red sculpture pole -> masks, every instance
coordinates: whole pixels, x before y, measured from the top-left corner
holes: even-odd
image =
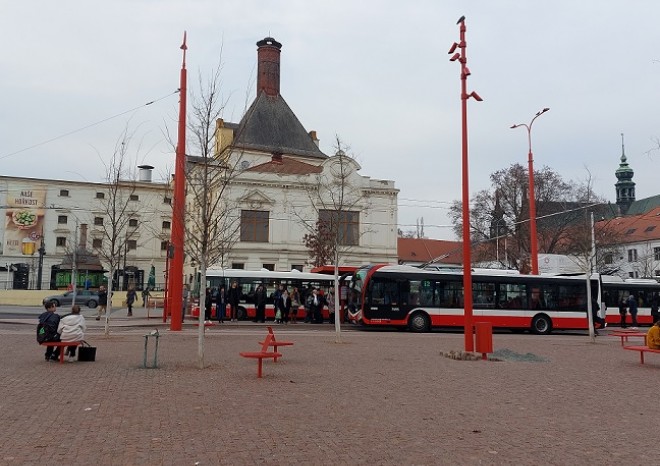
[[[453,43],[448,54],[454,54],[449,61],[459,60],[461,67],[461,97],[462,129],[462,223],[463,257],[464,332],[465,350],[469,352],[474,351],[472,280],[471,263],[470,217],[469,200],[468,141],[467,120],[467,100],[472,97],[479,102],[483,99],[475,92],[467,93],[467,77],[471,74],[467,66],[465,31],[466,33],[465,16],[457,20],[460,27],[460,43]],[[457,47],[461,51],[454,53]]]
[[[172,224],[170,248],[167,254],[171,254],[170,267],[168,274],[168,306],[171,317],[170,324],[170,330],[179,332],[182,328],[183,274],[184,252],[183,246],[184,242],[185,183],[185,152],[186,130],[186,93],[187,73],[185,60],[187,47],[186,42],[186,34],[185,32],[182,46],[183,56],[182,66],[180,74],[180,103],[175,168]]]
[[[528,153],[529,199],[530,243],[531,268],[531,272],[534,276],[539,274],[538,257],[538,250],[537,229],[536,214],[535,195],[534,178],[533,157],[531,137],[532,126],[535,120],[541,115],[550,109],[546,107],[540,111],[534,116],[529,124],[515,124],[511,126],[511,130],[520,127],[526,127],[528,134]]]

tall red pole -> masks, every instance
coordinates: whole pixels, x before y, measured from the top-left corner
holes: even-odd
[[[546,107],[540,111],[534,116],[529,124],[516,124],[511,126],[512,130],[519,127],[526,127],[528,134],[528,155],[529,199],[530,243],[531,268],[531,272],[534,276],[539,274],[538,257],[538,245],[537,232],[536,211],[535,198],[534,175],[533,158],[531,134],[534,121],[541,115],[550,109]]]
[[[168,274],[168,306],[171,317],[170,324],[170,330],[179,332],[182,328],[183,274],[184,252],[183,246],[184,242],[185,185],[185,152],[186,130],[186,85],[187,81],[186,58],[186,33],[184,32],[183,43],[181,47],[183,51],[183,58],[180,76],[180,101],[177,144],[176,151],[172,222],[170,249],[169,254],[171,254],[170,267]]]
[[[449,54],[455,53],[449,61],[459,60],[461,67],[461,102],[462,124],[462,222],[463,256],[464,333],[465,351],[470,352],[474,350],[472,281],[471,264],[470,218],[469,199],[468,141],[467,116],[467,100],[471,97],[478,101],[482,101],[481,97],[475,92],[467,94],[467,77],[471,74],[467,66],[466,45],[465,34],[466,30],[465,17],[461,17],[458,22],[460,26],[460,43],[454,43],[450,49]],[[457,47],[461,52],[454,53]]]

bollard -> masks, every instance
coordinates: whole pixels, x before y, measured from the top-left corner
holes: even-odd
[[[482,353],[482,359],[487,359],[487,353],[493,353],[492,328],[492,324],[489,322],[477,322],[474,324],[476,332],[476,353]]]
[[[150,337],[155,337],[155,344],[153,360],[152,366],[149,368],[158,368],[157,356],[159,340],[159,334],[158,330],[154,330],[149,334],[144,335],[145,341],[144,348],[143,367],[148,368],[147,364],[148,342]]]

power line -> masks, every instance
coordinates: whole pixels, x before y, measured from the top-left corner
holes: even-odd
[[[44,141],[38,143],[11,153],[1,156],[0,155],[0,160],[4,159],[49,143],[98,125],[113,119],[135,111],[165,99],[180,92],[178,90],[159,98],[133,108],[95,122]]]

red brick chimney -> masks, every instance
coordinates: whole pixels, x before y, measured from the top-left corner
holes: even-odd
[[[280,56],[282,44],[271,37],[267,37],[255,44],[258,46],[258,65],[257,88],[257,95],[263,90],[268,96],[276,96],[280,94]]]

